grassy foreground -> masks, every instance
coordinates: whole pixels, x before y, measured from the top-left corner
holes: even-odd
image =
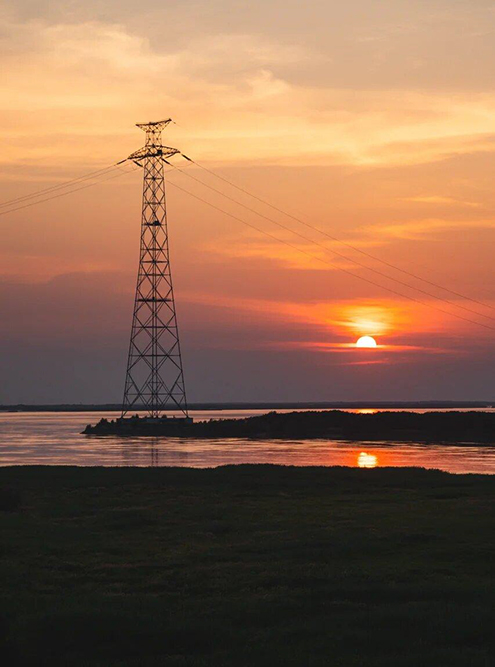
[[[176,469],[0,468],[0,525],[1,649],[7,665],[92,667],[183,666],[241,667],[484,666],[493,665],[494,550],[493,477],[457,476],[426,470],[366,470],[240,466],[208,470]]]

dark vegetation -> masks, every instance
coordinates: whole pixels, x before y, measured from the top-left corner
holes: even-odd
[[[480,476],[452,476],[441,472],[407,469],[369,470],[242,466],[208,469],[0,468],[0,486],[8,489],[1,512],[0,578],[1,594],[0,630],[3,664],[11,666],[132,667],[143,666],[234,667],[343,667],[492,666],[494,657],[493,478]]]
[[[347,440],[379,440],[464,443],[495,443],[495,413],[483,412],[436,412],[416,413],[404,411],[400,412],[378,412],[374,414],[359,414],[335,410],[331,411],[314,411],[283,413],[271,412],[264,415],[245,418],[212,420],[188,424],[172,418],[152,421],[137,417],[110,421],[103,419],[95,426],[88,426],[84,432],[91,435],[168,435],[204,438],[260,438],[293,439],[325,438]]]

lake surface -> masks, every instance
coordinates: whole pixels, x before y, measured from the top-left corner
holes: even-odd
[[[215,440],[137,437],[133,438],[84,436],[80,433],[88,423],[95,423],[103,417],[114,419],[118,413],[74,413],[58,412],[0,413],[0,465],[152,466],[213,467],[221,465],[248,463],[264,463],[303,466],[342,466],[367,468],[380,467],[416,467],[435,468],[454,473],[474,473],[495,474],[495,446],[427,445],[416,443],[345,442],[333,440],[263,440],[229,439]],[[233,410],[229,411],[194,411],[190,414],[197,420],[226,417],[239,418],[267,412],[263,410]]]

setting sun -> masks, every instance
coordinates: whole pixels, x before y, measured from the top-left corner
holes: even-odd
[[[356,347],[361,348],[376,348],[377,346],[376,340],[372,337],[367,335],[359,338],[356,343]]]
[[[357,466],[361,468],[375,468],[378,464],[378,460],[376,455],[365,453],[367,452],[361,452],[357,459]]]

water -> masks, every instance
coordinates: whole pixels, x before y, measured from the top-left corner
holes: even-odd
[[[364,468],[383,467],[416,467],[435,468],[454,473],[476,473],[495,474],[495,446],[425,445],[418,443],[345,442],[331,440],[262,440],[230,439],[216,440],[165,438],[88,437],[80,434],[86,424],[97,422],[101,417],[116,418],[117,413],[42,413],[0,413],[0,465],[152,466],[215,467],[220,465],[250,463],[264,463],[303,466],[311,465],[360,467]],[[225,417],[235,418],[263,414],[262,410],[239,410],[235,411],[196,411],[191,414],[196,420]]]

